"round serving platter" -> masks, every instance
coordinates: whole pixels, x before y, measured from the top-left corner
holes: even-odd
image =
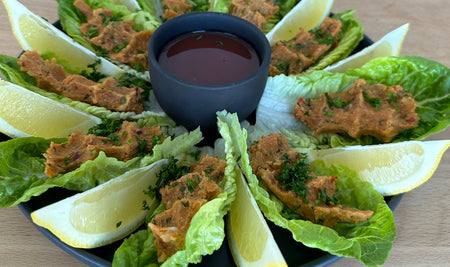
[[[275,225],[271,222],[267,221],[277,243],[289,267],[290,266],[326,266],[340,259],[340,257],[333,255],[321,250],[307,247],[301,243],[294,240],[290,231],[279,227]],[[121,244],[122,239],[112,244],[93,249],[83,249],[71,247],[63,242],[56,236],[46,229],[34,224],[37,229],[42,232],[45,236],[59,247],[83,263],[95,267],[111,266],[113,257],[116,250]],[[61,188],[52,188],[39,196],[33,197],[27,202],[18,205],[20,209],[31,222],[31,214],[33,211],[78,193]],[[226,237],[220,249],[216,251],[211,255],[203,256],[202,262],[192,266],[235,266]],[[386,197],[385,199],[391,210],[395,209],[399,203],[403,195],[397,195],[392,197]],[[371,39],[364,35],[364,37],[352,53],[359,51],[373,43]],[[8,140],[7,136],[0,134],[0,142]],[[58,20],[54,25],[60,28],[60,24]],[[250,117],[255,117],[253,113]],[[250,121],[255,118],[249,118]],[[207,135],[205,139],[209,139]],[[142,230],[146,226],[142,226]]]

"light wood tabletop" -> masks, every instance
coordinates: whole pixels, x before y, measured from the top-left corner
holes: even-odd
[[[450,266],[450,210],[448,206],[450,199],[448,192],[450,185],[450,152],[446,151],[432,178],[419,187],[405,194],[394,212],[395,222],[397,229],[397,237],[385,266]],[[387,0],[370,1],[366,0],[336,0],[332,12],[340,12],[350,9],[357,9],[355,15],[361,22],[365,30],[365,34],[375,41],[392,30],[406,23],[410,23],[410,29],[403,44],[402,55],[413,55],[420,56],[437,61],[450,67],[450,33],[448,29],[450,22],[450,7],[447,0],[399,0],[395,1]],[[0,210],[0,266],[83,266],[84,264],[58,247],[37,230],[33,224],[25,217],[18,207],[13,207],[6,209]],[[3,4],[0,8],[0,53],[12,56],[18,56],[22,49],[12,33],[7,13]],[[53,0],[22,0],[21,2],[38,15],[47,19],[52,22],[57,20],[57,3]],[[340,259],[331,266],[361,266],[356,259]],[[428,139],[450,139],[450,129],[446,130]]]

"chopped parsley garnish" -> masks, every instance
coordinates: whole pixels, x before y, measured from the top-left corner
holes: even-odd
[[[186,174],[190,171],[190,166],[177,166],[177,162],[178,160],[173,157],[169,157],[169,161],[156,176],[158,178],[154,186],[149,186],[148,190],[144,190],[144,193],[148,195],[152,198],[154,197],[160,202],[162,197],[159,192],[160,188],[162,188]]]
[[[149,93],[152,89],[151,84],[148,82],[133,75],[126,73],[125,73],[118,77],[117,80],[118,81],[120,86],[128,87],[129,88],[134,87],[138,87],[144,90],[141,95],[143,99],[147,99],[149,95]]]
[[[277,66],[277,69],[281,72],[285,74],[289,74],[290,70],[290,64],[288,61],[287,63],[283,61],[279,61],[276,66]]]
[[[399,113],[400,111],[400,110],[397,104],[398,100],[398,98],[395,94],[394,92],[388,92],[387,91],[386,96],[390,98],[386,99],[386,101],[392,105]]]
[[[164,136],[163,134],[161,135],[153,135],[152,142],[152,146],[159,145],[157,144],[162,144],[164,140]]]
[[[195,188],[200,182],[200,176],[197,175],[194,179],[187,179],[186,181],[187,185],[187,189],[192,193],[195,189]]]
[[[100,124],[94,126],[88,130],[88,134],[93,134],[97,136],[101,136],[108,137],[109,135],[114,133],[120,130],[122,125],[122,121],[120,120],[110,119],[104,118]]]
[[[365,101],[372,105],[375,108],[376,112],[379,108],[381,104],[382,100],[380,98],[376,97],[370,97],[367,90],[365,90],[364,89],[363,94]]]
[[[210,173],[214,170],[214,166],[212,165],[210,166],[209,166],[204,169],[205,173]]]
[[[330,197],[327,195],[327,190],[325,187],[322,191],[322,189],[318,189],[317,197],[315,205],[319,205],[321,201],[326,204],[329,205],[333,205],[338,203],[337,199],[334,197],[336,196]]]
[[[295,163],[286,162],[283,167],[276,179],[282,183],[282,188],[284,189],[293,191],[305,200],[306,200],[306,196],[308,192],[305,186],[305,182],[309,179],[314,179],[310,174],[310,169],[306,154],[303,154],[303,157],[299,158]]]
[[[95,26],[94,26],[90,28],[87,33],[87,37],[89,38],[93,38],[97,36],[98,36],[99,32],[99,28]]]
[[[344,108],[347,109],[348,107],[348,105],[351,101],[351,99],[350,99],[346,102],[343,101],[341,97],[334,98],[334,99],[330,97],[328,93],[326,92],[325,91],[325,96],[327,100],[328,106],[331,108],[329,109],[334,109],[334,107],[340,108]]]
[[[128,45],[128,42],[122,42],[124,43],[114,46],[112,50],[114,51],[112,52],[118,53]]]
[[[322,44],[331,45],[335,40],[333,36],[329,33],[326,36],[318,39],[317,38],[318,43]]]
[[[125,96],[122,96],[120,99],[120,105],[121,105],[125,104],[127,100]]]
[[[115,134],[116,133],[111,133],[111,135],[110,133],[105,141],[105,143],[111,142],[115,145],[118,146],[122,145],[120,141],[120,139],[119,135]]]
[[[325,34],[320,27],[316,29],[313,29],[309,31],[309,32],[313,34],[317,37],[316,41],[320,44],[322,44],[331,45],[335,40],[335,38],[329,33]]]
[[[139,62],[135,62],[133,66],[133,69],[139,72],[143,72],[145,69],[145,67],[141,64]]]
[[[90,80],[97,82],[102,79],[106,77],[105,75],[101,73],[97,70],[99,65],[101,64],[101,60],[99,59],[94,62],[94,63],[87,65],[87,69],[83,70],[81,73],[81,75]]]
[[[136,137],[138,145],[138,155],[140,156],[144,156],[146,151],[147,145],[148,147],[148,142],[149,141],[145,140],[140,139],[137,135]]]
[[[285,206],[281,212],[281,216],[289,220],[296,220],[303,219],[301,215],[297,214],[294,209],[290,209]]]

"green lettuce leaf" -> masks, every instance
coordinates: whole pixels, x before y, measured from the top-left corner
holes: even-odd
[[[148,100],[144,102],[146,110],[140,114],[136,114],[135,112],[115,112],[105,108],[88,104],[80,101],[76,101],[58,94],[41,89],[36,86],[36,79],[25,72],[21,71],[16,58],[5,55],[0,55],[0,74],[3,78],[5,80],[23,87],[29,90],[56,101],[69,105],[82,111],[101,118],[106,118],[122,120],[128,119],[135,120],[143,118],[158,121],[158,125],[172,127],[176,126],[175,122],[162,111],[154,98],[150,88],[147,82],[128,73],[124,72],[115,77],[119,82],[126,81],[126,86],[137,86],[141,88],[147,88],[146,93],[148,96]]]
[[[33,196],[38,196],[53,187],[62,187],[70,190],[79,191],[85,191],[105,182],[124,173],[129,170],[146,166],[163,158],[173,157],[187,153],[191,153],[192,148],[202,140],[202,135],[199,129],[179,136],[173,139],[169,137],[161,144],[155,146],[151,155],[134,158],[126,162],[120,161],[114,158],[107,157],[102,151],[96,159],[86,162],[77,169],[71,172],[59,175],[53,178],[49,178],[44,174],[45,166],[45,159],[43,155],[50,145],[51,140],[60,143],[65,141],[65,139],[47,139],[35,137],[29,137],[13,139],[6,141],[0,143],[0,208],[6,208],[27,201]]]
[[[336,182],[337,198],[343,206],[375,211],[373,215],[368,221],[355,224],[339,224],[333,229],[304,220],[288,219],[282,216],[283,204],[261,185],[256,175],[252,173],[249,156],[247,152],[247,144],[253,141],[247,139],[247,131],[241,127],[237,119],[229,123],[230,130],[237,139],[234,143],[239,157],[238,163],[249,184],[252,194],[266,217],[277,225],[292,232],[293,238],[309,247],[321,249],[337,256],[352,257],[369,266],[381,265],[386,261],[396,235],[393,215],[383,198],[373,187],[370,183],[360,180],[356,172],[343,166],[333,165],[328,168],[322,161],[314,161],[311,165],[312,171],[319,175],[339,176]]]
[[[235,198],[236,188],[235,179],[240,172],[236,164],[237,159],[232,140],[233,136],[230,132],[227,121],[231,117],[224,111],[218,113],[218,125],[224,141],[225,157],[227,164],[225,171],[225,177],[221,185],[223,192],[216,198],[208,202],[202,206],[192,219],[191,224],[186,235],[185,247],[167,259],[161,266],[188,266],[189,263],[197,263],[201,261],[203,255],[211,254],[220,247],[225,237],[224,222],[223,218],[230,208],[232,202]],[[157,266],[161,265],[157,261],[157,250],[154,244],[154,237],[150,229],[141,230],[126,239],[115,253],[113,261],[113,266]],[[164,204],[162,204],[153,212],[153,216],[164,210]]]
[[[279,6],[279,10],[275,15],[275,17],[268,20],[266,24],[265,28],[262,32],[267,33],[290,11],[298,2],[299,4],[300,0],[275,0],[273,1],[275,5]],[[229,6],[231,2],[231,0],[217,0],[215,1],[214,2],[214,6],[212,10],[216,12],[229,13]]]
[[[327,66],[346,58],[357,46],[364,36],[364,30],[362,26],[359,21],[352,16],[357,10],[348,10],[348,11],[334,15],[332,18],[342,21],[342,26],[341,31],[339,35],[339,41],[336,47],[323,56],[323,58],[306,70],[306,73],[310,73],[314,71],[323,69]]]
[[[163,16],[163,12],[162,1],[158,0],[137,0],[137,1],[142,9],[150,14],[154,17],[156,18],[162,18]],[[161,19],[159,20],[162,21]]]
[[[193,6],[191,11],[195,12],[198,11],[210,11],[211,9],[211,2],[214,2],[211,0],[187,0],[187,2],[188,2]]]
[[[257,109],[256,125],[270,132],[282,132],[290,139],[291,143],[297,143],[301,148],[300,142],[305,143],[309,149],[354,145],[363,145],[379,143],[382,141],[372,136],[362,136],[356,139],[352,138],[345,134],[323,134],[319,136],[313,136],[308,128],[293,117],[294,107],[299,98],[318,98],[321,93],[328,92],[334,93],[346,91],[356,79],[363,78],[369,83],[380,83],[388,85],[402,85],[406,91],[411,93],[417,102],[416,111],[419,115],[420,119],[418,127],[404,131],[394,138],[392,142],[397,142],[409,140],[421,140],[433,134],[446,129],[450,124],[450,104],[448,100],[450,96],[450,74],[449,69],[440,63],[419,57],[407,56],[400,57],[385,57],[373,59],[362,67],[358,69],[351,69],[344,73],[332,73],[321,70],[303,76],[290,76],[280,75],[273,77],[269,77],[265,91]]]
[[[97,1],[95,0],[84,0],[88,5],[95,9],[100,8],[112,10],[115,17],[119,20],[133,20],[133,26],[136,31],[151,30],[155,30],[161,23],[154,14],[150,13],[146,10],[129,10],[127,6],[123,4],[119,4],[114,0]],[[80,25],[86,21],[85,17],[78,8],[73,5],[74,0],[57,0],[58,4],[58,14],[63,30],[77,42],[101,56],[103,56],[102,51],[99,50],[87,41],[83,36],[79,29]]]
[[[414,139],[421,140],[432,134],[445,130],[450,124],[450,69],[440,63],[415,56],[405,56],[403,57],[387,57],[374,59],[358,69],[350,69],[346,73],[350,75],[365,79],[368,83],[380,83],[388,85],[394,85],[398,84],[404,87],[406,91],[412,94],[417,103],[416,112],[420,115],[419,127],[404,131],[395,140],[396,142]]]

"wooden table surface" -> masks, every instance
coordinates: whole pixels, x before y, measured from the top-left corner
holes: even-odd
[[[397,230],[397,237],[385,266],[450,266],[450,210],[449,205],[450,197],[448,193],[450,186],[450,152],[446,151],[432,178],[418,188],[405,194],[394,213]],[[450,67],[450,33],[447,26],[450,25],[449,6],[447,0],[432,0],[426,1],[420,0],[380,0],[376,1],[360,0],[336,0],[332,12],[340,12],[350,9],[357,9],[355,15],[361,22],[365,29],[365,33],[373,40],[377,40],[390,31],[406,23],[410,23],[410,29],[403,44],[402,55],[416,55],[437,61]],[[81,262],[74,258],[58,247],[37,230],[31,222],[27,220],[18,207],[12,207],[0,211],[0,266],[84,266]],[[5,6],[1,5],[0,10],[0,54],[17,56],[22,49],[12,34]],[[57,5],[55,0],[21,0],[23,4],[38,15],[47,19],[52,22],[57,20]],[[340,259],[331,266],[361,266],[356,259]],[[450,139],[450,129],[428,138],[431,139]]]

